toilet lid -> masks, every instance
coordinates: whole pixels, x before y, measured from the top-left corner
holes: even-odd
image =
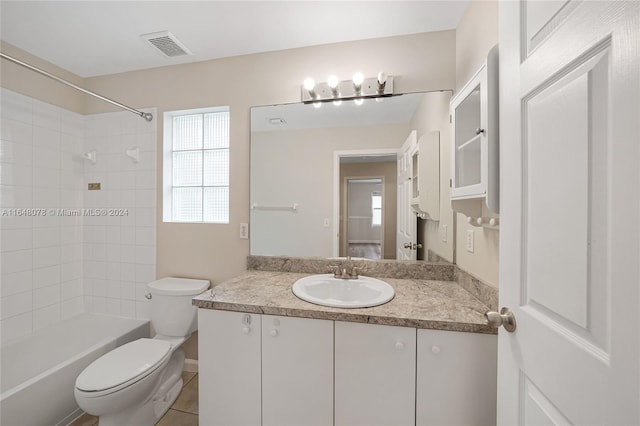
[[[134,381],[149,374],[163,362],[169,355],[172,345],[167,341],[152,339],[142,338],[121,346],[107,353],[90,364],[78,377],[76,381],[76,388],[82,391],[93,392],[101,391],[116,387],[130,381]]]

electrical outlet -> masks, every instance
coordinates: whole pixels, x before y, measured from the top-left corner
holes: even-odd
[[[240,239],[247,239],[249,238],[249,234],[248,223],[240,223],[240,227],[239,236]]]
[[[472,230],[467,230],[466,246],[466,250],[471,253],[475,252],[474,251],[474,231]]]
[[[441,228],[441,240],[442,242],[446,242],[447,240],[447,225],[442,225]]]

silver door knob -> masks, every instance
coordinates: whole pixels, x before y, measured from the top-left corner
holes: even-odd
[[[512,311],[507,307],[502,307],[499,313],[494,311],[488,311],[485,313],[485,317],[487,320],[488,325],[494,328],[498,328],[501,326],[503,326],[507,332],[513,332],[516,328],[516,320],[514,315]]]
[[[408,249],[412,249],[412,243],[404,243],[403,246],[404,248]]]
[[[422,244],[418,243],[414,243],[412,246],[412,248],[413,250],[422,249]]]
[[[475,130],[475,134],[477,135],[481,135],[480,134],[485,132],[485,130],[480,128],[478,128]]]

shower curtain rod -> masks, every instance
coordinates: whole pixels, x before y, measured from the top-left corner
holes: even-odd
[[[74,84],[52,74],[43,70],[0,52],[0,57],[1,57],[40,74],[50,78],[75,89],[84,93],[92,96],[116,106],[136,114],[148,121],[152,121],[153,117],[151,113],[142,112],[118,102],[93,92],[80,87]]]

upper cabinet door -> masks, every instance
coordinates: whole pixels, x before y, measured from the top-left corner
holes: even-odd
[[[497,198],[498,182],[498,156],[497,61],[497,46],[491,50],[486,64],[481,67],[473,77],[452,100],[450,106],[452,129],[452,161],[451,194],[452,200],[487,198],[487,205],[493,212],[498,212]]]

